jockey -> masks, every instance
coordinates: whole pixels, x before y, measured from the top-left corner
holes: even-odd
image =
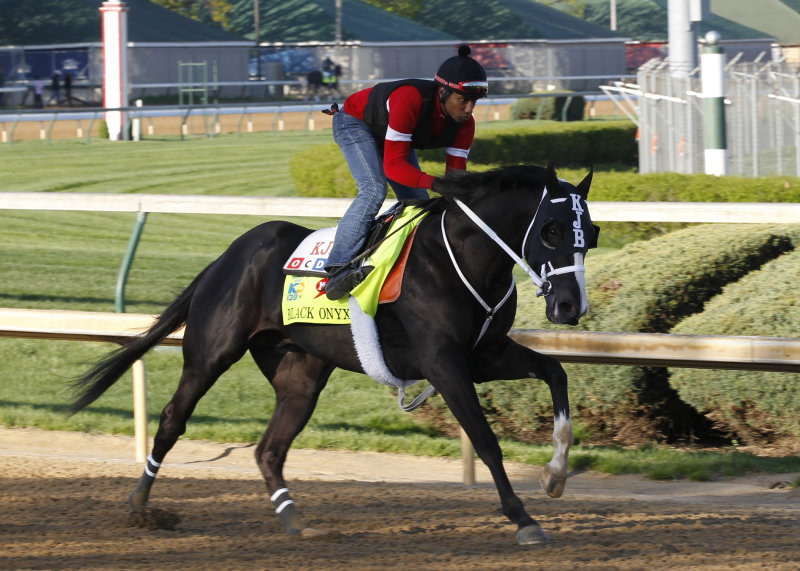
[[[470,56],[470,46],[461,45],[457,55],[443,61],[433,80],[408,79],[385,83],[354,93],[345,100],[341,112],[336,104],[332,105],[334,139],[341,149],[358,189],[357,195],[339,223],[334,244],[325,268],[329,275],[325,296],[334,300],[344,296],[364,279],[365,272],[349,263],[357,256],[364,243],[370,226],[387,195],[387,180],[399,201],[424,200],[428,198],[427,190],[432,188],[434,177],[420,170],[415,149],[446,148],[446,170],[466,170],[468,152],[474,139],[475,123],[472,115],[477,99],[487,96],[488,88],[485,69]]]

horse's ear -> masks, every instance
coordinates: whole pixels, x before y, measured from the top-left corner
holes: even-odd
[[[586,201],[591,184],[593,176],[593,166],[591,166],[589,172],[585,178],[578,184],[577,189],[579,193]]]
[[[562,188],[555,170],[554,163],[550,162],[547,167],[546,178],[546,186],[549,193],[552,198],[565,198],[567,194]]]

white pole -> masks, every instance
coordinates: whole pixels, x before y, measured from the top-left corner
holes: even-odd
[[[110,0],[104,2],[100,9],[102,18],[103,58],[104,75],[103,80],[103,107],[117,109],[127,107],[128,103],[128,76],[127,53],[128,36],[127,31],[127,16],[128,8],[122,0]],[[110,140],[128,140],[126,112],[121,111],[107,111],[105,115]]]
[[[462,457],[463,477],[463,483],[466,485],[475,485],[474,449],[470,440],[463,428],[460,428]]]
[[[616,0],[610,0],[610,29],[616,32],[617,28],[617,5]]]
[[[141,120],[140,115],[136,115],[134,119],[132,120],[131,137],[133,141],[140,141],[141,137]],[[135,101],[135,106],[140,108],[143,106],[143,102],[140,98]]]
[[[134,362],[132,367],[133,381],[133,403],[134,425],[134,434],[136,454],[136,462],[145,463],[148,450],[147,417],[146,376],[144,361],[140,359]]]
[[[668,7],[669,69],[673,77],[687,77],[691,71],[697,66],[697,51],[695,34],[691,25],[690,14],[690,0],[668,0]]]
[[[341,0],[335,0],[335,40],[338,45],[342,42],[342,4]]]

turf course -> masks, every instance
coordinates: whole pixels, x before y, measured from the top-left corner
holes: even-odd
[[[288,165],[291,154],[330,140],[330,132],[225,136],[213,139],[161,139],[132,143],[56,141],[50,144],[35,141],[0,147],[0,191],[153,193],[255,195],[293,195]],[[113,311],[116,276],[135,218],[133,214],[0,210],[0,305],[7,307]],[[113,346],[104,344],[32,340],[0,339],[0,425],[132,434],[130,373],[89,409],[69,418],[65,412],[70,399],[67,382]],[[318,409],[295,445],[302,447],[324,447],[459,456],[458,440],[436,436],[432,428],[396,408],[393,394],[367,377],[337,371],[323,394]],[[157,313],[239,234],[265,220],[250,216],[164,215],[149,216],[127,285],[127,311]],[[273,407],[272,389],[247,356],[220,379],[200,404],[190,422],[186,437],[219,441],[252,442],[260,438]],[[656,477],[686,476],[698,479],[753,469],[786,471],[800,470],[798,458],[758,460],[747,454],[709,453],[682,454],[661,448],[634,452],[577,448],[571,458],[574,466],[614,472],[644,472]],[[182,362],[179,351],[161,349],[147,356],[149,429],[153,434],[160,410],[174,391]],[[550,457],[550,447],[504,442],[505,457],[542,465]],[[332,221],[300,219],[299,223],[321,226]],[[543,311],[543,306],[534,302],[530,311]]]

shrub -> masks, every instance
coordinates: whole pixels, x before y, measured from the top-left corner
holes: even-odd
[[[800,377],[795,373],[681,369],[670,369],[670,382],[683,400],[705,414],[744,443],[753,444],[768,442],[786,435],[800,438]],[[678,334],[707,335],[743,335],[797,337],[800,320],[800,300],[796,294],[796,285],[800,280],[800,251],[796,250],[766,264],[760,269],[725,287],[722,293],[709,301],[701,311],[680,322],[671,332]]]
[[[627,121],[557,123],[551,122],[522,122],[501,129],[479,128],[469,156],[470,165],[546,164],[552,161],[560,168],[571,166],[585,168],[592,164],[615,163],[633,165],[637,164],[637,145],[635,139],[635,125]],[[420,157],[433,161],[444,161],[444,149],[421,151]]]
[[[800,228],[790,226],[738,225],[703,225],[675,232],[663,237],[629,245],[618,252],[595,256],[587,262],[587,277],[591,310],[581,321],[581,330],[644,332],[668,332],[688,316],[702,311],[705,303],[721,293],[724,287],[764,267],[763,274],[770,275],[769,268],[783,259],[800,239]],[[696,393],[684,401],[682,395],[693,382],[682,380],[677,393],[665,368],[600,365],[569,364],[565,366],[570,380],[570,396],[575,415],[585,425],[586,441],[639,444],[655,441],[687,441],[694,437],[721,436],[712,427],[721,414],[711,412],[730,404],[719,396],[712,382],[695,384]],[[488,418],[499,434],[530,441],[548,441],[552,423],[552,410],[548,386],[538,381],[509,381],[478,385],[478,391]],[[543,302],[534,299],[531,287],[520,286],[518,317],[514,327],[546,329],[564,328],[550,324],[543,318]],[[791,404],[782,420],[770,420],[769,429],[789,436],[797,434],[790,418],[796,408],[793,397],[780,396],[780,387],[787,387],[788,377],[770,393],[775,404]],[[779,288],[790,300],[794,290],[791,273]],[[751,421],[764,427],[764,407],[752,410]],[[763,307],[775,298],[774,289],[762,288]],[[788,314],[787,331],[797,336],[797,322]],[[765,310],[762,324],[766,329],[775,316]],[[797,393],[799,379],[795,379],[793,395]],[[432,400],[433,406],[443,406],[440,400]],[[724,334],[738,334],[736,327]],[[713,323],[705,333],[714,333]]]
[[[584,119],[585,97],[578,95],[557,95],[559,96],[536,97],[530,97],[519,99],[511,112],[513,119],[532,119],[560,121],[580,121]],[[563,109],[567,106],[566,115]]]

